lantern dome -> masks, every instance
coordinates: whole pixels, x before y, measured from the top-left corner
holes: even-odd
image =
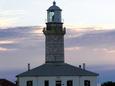
[[[54,0],[53,5],[54,6],[48,7],[50,8],[46,11],[63,11],[59,8],[61,7],[56,6],[56,2]]]

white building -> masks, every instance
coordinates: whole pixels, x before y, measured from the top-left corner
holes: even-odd
[[[21,86],[96,86],[97,84],[96,77],[97,79],[98,74],[92,72],[87,70],[84,68],[73,66],[64,62],[64,37],[66,30],[67,29],[63,28],[63,24],[61,20],[61,11],[62,11],[57,5],[56,7],[56,2],[53,2],[53,6],[50,7],[47,11],[47,19],[46,28],[44,28],[43,32],[45,35],[46,43],[45,41],[46,47],[46,51],[45,53],[46,57],[45,64],[43,64],[40,66],[38,66],[38,67],[20,74],[18,76],[17,74],[18,85]]]

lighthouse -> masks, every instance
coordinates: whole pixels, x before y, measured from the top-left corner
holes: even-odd
[[[61,15],[62,9],[56,5],[56,2],[54,1],[52,6],[47,9],[47,19],[46,26],[43,30],[43,34],[45,35],[45,62],[39,66],[30,70],[30,69],[27,71],[17,75],[18,86],[97,86],[97,78],[98,74],[90,71],[85,68],[85,65],[83,65],[83,69],[81,66],[79,67],[68,64],[64,61],[64,35],[66,34],[66,30],[63,26],[62,18]]]
[[[53,4],[54,5],[50,7],[47,11],[47,19],[46,28],[44,28],[43,32],[45,36],[45,51],[46,49],[45,56],[46,58],[45,59],[46,63],[63,63],[64,61],[64,42],[65,28],[63,28],[63,25],[61,17],[61,11],[62,11],[57,5],[56,7],[56,3],[54,0]]]

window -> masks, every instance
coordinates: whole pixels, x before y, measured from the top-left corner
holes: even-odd
[[[44,86],[49,86],[49,81],[47,80],[44,81]]]
[[[84,82],[84,86],[90,86],[90,80],[85,80]]]
[[[53,22],[54,20],[54,12],[49,12],[49,17],[48,15],[49,19],[49,22]]]
[[[56,81],[56,86],[61,86],[61,81]]]
[[[72,80],[68,80],[67,82],[67,86],[73,86],[73,81]]]
[[[27,85],[25,86],[33,86],[33,82],[31,81],[27,81]]]

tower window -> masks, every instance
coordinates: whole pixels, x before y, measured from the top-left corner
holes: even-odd
[[[44,81],[44,86],[49,86],[49,81],[47,80]]]
[[[54,12],[49,12],[49,22],[53,22],[54,20]]]
[[[61,81],[56,81],[56,86],[61,86]]]
[[[25,86],[33,86],[33,81],[27,81],[27,85]]]
[[[73,86],[73,81],[72,80],[68,80],[67,82],[67,86]]]
[[[84,80],[84,86],[92,86],[90,84],[90,80]]]

